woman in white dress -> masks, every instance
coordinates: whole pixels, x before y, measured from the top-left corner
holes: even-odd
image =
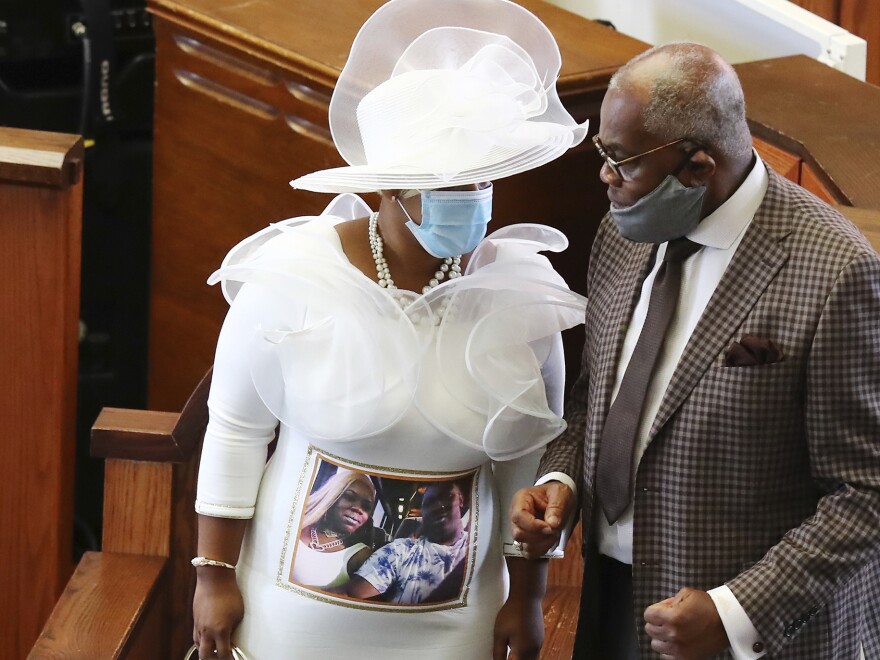
[[[513,492],[531,482],[542,447],[565,428],[561,415],[564,375],[560,331],[582,322],[586,301],[569,289],[541,252],[565,250],[568,241],[558,230],[539,224],[509,225],[486,236],[493,191],[491,181],[541,166],[582,141],[587,130],[567,113],[554,90],[561,59],[553,36],[535,16],[508,0],[390,0],[362,26],[330,102],[330,125],[336,146],[350,166],[312,173],[292,182],[295,187],[338,194],[322,214],[274,224],[236,246],[208,282],[220,282],[230,306],[218,343],[196,502],[199,524],[194,638],[202,658],[230,659],[233,643],[253,660],[374,658],[438,660],[537,657],[543,637],[542,607],[547,562],[524,560],[513,541],[506,514]],[[308,546],[315,525],[309,515],[323,479],[345,471],[366,476],[376,489],[370,521],[377,531],[364,541],[372,554],[360,577],[393,582],[404,569],[407,592],[431,597],[383,598],[384,583],[364,597],[312,579]],[[406,525],[420,514],[406,505],[420,492],[457,493],[453,512],[432,510],[435,524],[456,532],[414,539]],[[371,209],[358,192],[379,192],[379,208]],[[278,428],[278,443],[270,461],[265,457]],[[318,535],[317,546],[333,542],[327,535]]]

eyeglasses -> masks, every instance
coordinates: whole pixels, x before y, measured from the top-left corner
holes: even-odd
[[[618,161],[613,159],[608,153],[598,136],[596,134],[592,139],[593,143],[599,154],[605,161],[616,177],[622,180],[626,180],[621,171],[620,166],[624,165],[642,157],[674,145],[688,140],[688,138],[681,138],[657,147],[650,150]]]

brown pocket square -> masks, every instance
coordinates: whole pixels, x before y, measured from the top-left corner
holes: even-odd
[[[755,366],[772,364],[782,361],[783,357],[782,351],[771,340],[753,335],[745,334],[739,342],[733,342],[728,348],[724,358],[724,366],[731,367]]]

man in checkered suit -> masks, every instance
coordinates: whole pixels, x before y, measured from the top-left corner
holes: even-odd
[[[580,508],[585,565],[575,658],[759,658],[821,660],[880,659],[880,257],[842,215],[765,166],[751,147],[741,89],[734,70],[709,49],[691,44],[670,44],[638,56],[615,75],[603,104],[596,146],[605,160],[600,176],[607,185],[612,210],[601,224],[590,255],[583,367],[567,406],[568,430],[547,447],[536,486],[518,492],[512,512],[515,534],[527,556],[539,557],[553,547]],[[681,291],[641,408],[625,412],[638,417],[625,511],[610,521],[596,487],[604,424],[645,323],[651,288],[669,241],[683,235],[697,244],[698,251],[683,262]]]

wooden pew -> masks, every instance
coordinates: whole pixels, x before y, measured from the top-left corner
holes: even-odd
[[[0,288],[0,358],[4,379],[0,394],[0,464],[4,469],[0,485],[0,633],[3,654],[21,659],[32,645],[72,571],[73,491],[76,440],[75,429],[79,303],[83,146],[79,136],[0,128]]]
[[[194,574],[189,562],[196,549],[196,519],[193,509],[195,482],[202,438],[207,421],[207,399],[210,383],[210,373],[202,379],[180,414],[105,408],[92,428],[92,453],[105,459],[104,521],[101,553],[86,553],[28,657],[34,660],[49,658],[92,660],[178,658],[190,644],[192,627],[191,606]]]

